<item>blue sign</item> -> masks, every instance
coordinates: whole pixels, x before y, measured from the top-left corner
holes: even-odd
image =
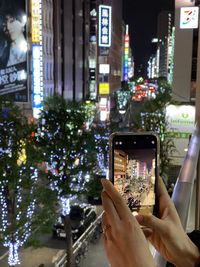
[[[38,118],[40,111],[42,107],[43,95],[43,74],[42,55],[42,46],[40,45],[32,45],[33,66],[33,77],[32,82],[33,80],[33,97],[32,102],[33,110],[33,114],[35,118]]]
[[[99,8],[99,43],[99,47],[110,47],[111,45],[111,24],[112,16],[111,12],[112,12],[111,6],[104,5],[100,5]]]

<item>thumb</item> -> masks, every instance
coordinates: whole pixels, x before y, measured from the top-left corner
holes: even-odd
[[[163,221],[158,218],[152,215],[137,215],[136,218],[139,224],[143,226],[145,226],[152,229],[152,230],[157,229],[155,230],[160,230],[162,229],[162,225]]]

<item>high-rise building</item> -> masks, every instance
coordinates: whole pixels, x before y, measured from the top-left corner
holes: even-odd
[[[147,75],[149,79],[154,79],[159,77],[159,49],[157,49],[157,54],[151,56],[148,62]]]
[[[158,76],[168,78],[168,71],[169,59],[168,55],[169,51],[169,45],[172,32],[172,28],[174,23],[173,20],[173,13],[169,11],[161,11],[158,16],[157,25],[157,36],[158,40],[159,58],[159,72]]]
[[[55,50],[55,78],[56,90],[60,93],[67,99],[79,100],[87,96],[92,99],[98,99],[103,113],[102,119],[106,119],[109,106],[109,94],[114,91],[120,88],[121,84],[121,73],[122,33],[122,0],[117,0],[113,1],[107,0],[72,0],[55,0],[54,5],[55,21],[54,19],[55,33]],[[109,43],[103,44],[100,39],[103,35],[104,40],[109,37]]]
[[[94,99],[104,97],[107,101],[106,106],[108,107],[109,93],[120,88],[121,84],[122,34],[122,0],[34,0],[30,1],[24,0],[20,0],[15,3],[16,9],[23,10],[22,19],[26,19],[23,30],[24,48],[24,59],[23,63],[16,63],[8,70],[2,56],[6,42],[5,34],[0,26],[0,95],[8,95],[13,97],[14,101],[19,103],[23,108],[31,114],[33,109],[34,116],[38,116],[39,111],[42,107],[42,101],[47,96],[52,95],[56,92],[63,96],[65,99],[78,101],[87,97]],[[110,35],[109,46],[105,47],[99,45],[99,6],[104,6],[109,9],[109,31]],[[1,0],[0,7],[1,14],[6,14],[7,10],[14,2],[13,0]],[[108,27],[104,24],[102,29],[104,35],[108,29]],[[0,24],[3,23],[5,16],[0,16]],[[10,81],[7,77],[7,72],[12,79]],[[108,19],[104,16],[103,23]]]
[[[174,99],[183,102],[190,102],[191,98],[191,87],[192,87],[191,83],[192,63],[192,58],[195,58],[194,48],[193,44],[194,36],[193,34],[195,30],[193,29],[198,27],[198,12],[195,7],[195,0],[175,0],[175,36],[174,59],[174,69],[173,74],[172,93]],[[195,72],[196,67],[195,60],[193,62],[193,72]]]
[[[55,77],[56,91],[63,95],[64,98],[70,100],[80,100],[86,96],[88,92],[88,62],[89,40],[89,1],[73,0],[54,0],[54,24],[55,34],[54,38],[55,50],[56,57],[55,58]]]

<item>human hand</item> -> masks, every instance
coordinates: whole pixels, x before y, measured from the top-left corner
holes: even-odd
[[[104,235],[104,245],[107,255],[112,267],[155,267],[154,261],[149,249],[147,241],[137,221],[127,206],[125,202],[121,196],[114,187],[108,180],[102,179],[102,183],[104,191],[102,193],[102,201],[103,207],[105,212],[102,219],[102,224]]]
[[[194,267],[198,263],[200,256],[198,248],[194,245],[185,232],[183,228],[175,207],[168,194],[164,184],[161,178],[159,178],[158,185],[158,193],[157,191],[159,202],[159,218],[152,215],[139,215],[135,217],[141,225],[145,227],[143,231],[145,235],[150,241],[157,250],[166,260],[172,263],[177,267],[187,266],[188,267]]]

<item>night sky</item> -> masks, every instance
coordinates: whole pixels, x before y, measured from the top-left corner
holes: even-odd
[[[130,44],[133,50],[136,67],[136,70],[140,64],[146,63],[150,56],[155,50],[155,46],[151,42],[152,38],[156,37],[157,29],[157,19],[158,13],[162,10],[174,10],[174,0],[123,0],[123,18],[126,24],[129,24]]]

